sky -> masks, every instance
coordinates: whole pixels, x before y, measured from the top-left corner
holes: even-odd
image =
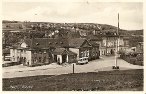
[[[117,16],[119,12],[119,14],[120,28],[123,29],[130,30],[143,29],[143,3],[141,2],[90,2],[87,1],[83,2],[3,2],[2,5],[2,19],[5,20],[11,20],[24,21],[47,22],[55,22],[60,23],[58,22],[65,23],[92,23],[107,24],[117,26],[118,17]]]

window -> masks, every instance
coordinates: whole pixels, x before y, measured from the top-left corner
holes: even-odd
[[[80,52],[83,54],[80,56],[84,57],[84,52]]]
[[[26,57],[24,57],[24,62],[26,62]]]
[[[35,64],[37,61],[37,57],[35,57],[34,60]]]
[[[44,64],[46,61],[46,57],[44,57],[43,60]]]
[[[79,57],[82,58],[83,56],[83,52],[80,52],[80,53]]]
[[[84,51],[84,57],[88,56],[87,55],[87,51]]]
[[[15,57],[13,55],[13,61],[15,61]]]
[[[18,55],[17,60],[18,62],[20,59]]]
[[[39,57],[39,64],[41,61],[41,57]]]
[[[89,55],[89,51],[87,51],[86,56],[87,58]]]

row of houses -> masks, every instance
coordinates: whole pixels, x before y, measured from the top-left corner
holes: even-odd
[[[116,43],[117,37],[119,41],[119,45],[118,50],[126,50],[129,46],[128,38],[127,38],[124,36],[119,36],[121,37],[115,36],[103,36],[100,38],[92,38],[87,40],[86,38],[39,38],[25,39],[18,44],[10,48],[10,53],[11,61],[14,62],[18,62],[23,63],[23,65],[31,66],[43,64],[48,64],[54,62],[59,63],[57,64],[68,63],[87,63],[88,61],[98,59],[100,56],[105,55],[114,55],[115,53]]]
[[[124,50],[128,48],[129,46],[129,38],[124,36],[119,36],[115,34],[117,33],[114,33],[110,35],[106,35],[108,34],[98,36],[94,35],[85,37],[75,38],[71,38],[63,37],[65,38],[60,37],[54,38],[39,38],[25,39],[18,44],[20,45],[16,45],[10,48],[11,61],[14,62],[23,62],[24,65],[33,66],[31,65],[42,64],[46,64],[54,62],[58,62],[59,64],[67,62],[69,63],[85,61],[86,62],[88,62],[88,60],[98,59],[100,57],[98,56],[107,55],[114,55],[115,53],[115,49],[117,44],[116,40],[118,39],[119,41],[119,45],[118,50]],[[89,37],[91,38],[86,38]]]
[[[92,44],[87,40],[84,38],[78,38],[70,39],[66,38],[64,39],[42,38],[37,38],[33,39],[26,39],[22,41],[22,42],[18,44],[20,45],[16,45],[10,48],[11,61],[14,62],[19,62],[24,64],[22,65],[31,66],[32,66],[44,64],[48,64],[53,62],[57,62],[58,64],[67,63],[82,63],[82,61],[87,64],[88,60],[91,60],[99,58],[99,45],[96,43],[93,44],[93,41]]]

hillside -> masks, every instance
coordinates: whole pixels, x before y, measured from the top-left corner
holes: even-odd
[[[26,22],[14,21],[10,21],[4,20],[2,23],[4,24],[2,25],[7,27],[3,28],[5,27],[2,28],[5,29],[10,28],[12,26],[13,29],[18,29],[14,27],[14,24],[19,25],[17,24],[21,25],[19,24],[23,25],[18,27],[20,27],[20,29],[31,28],[36,30],[36,29],[40,30],[37,28],[41,27],[42,29],[49,30],[51,29],[52,31],[55,27],[55,29],[59,29],[61,28],[67,30],[77,29],[78,30],[83,30],[87,32],[91,32],[95,31],[100,32],[117,32],[117,27],[115,26],[105,24],[91,23],[58,23],[42,22]],[[143,35],[143,30],[126,30],[120,29],[119,32],[120,34],[125,35]],[[6,26],[6,25],[10,25],[8,26]]]
[[[4,20],[2,23],[3,27],[3,32],[5,32],[5,35],[3,35],[3,44],[7,44],[12,45],[10,44],[16,43],[20,40],[26,38],[33,38],[31,37],[38,38],[48,37],[51,38],[59,38],[57,37],[64,38],[81,38],[79,37],[87,38],[91,38],[95,37],[97,38],[101,37],[105,35],[115,35],[117,32],[117,27],[115,26],[105,24],[91,23],[60,23],[42,22],[28,22],[12,21],[8,21]],[[143,30],[127,30],[119,29],[119,34],[123,36],[129,36],[130,38],[130,43],[134,43],[136,40],[136,43],[144,41],[143,40]],[[136,44],[131,44],[131,46],[134,46]],[[16,31],[18,32],[15,32]]]

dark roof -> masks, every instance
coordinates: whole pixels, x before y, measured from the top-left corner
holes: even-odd
[[[56,47],[54,48],[61,47],[67,47],[68,45],[67,40],[65,39],[60,39],[46,38],[37,38],[33,39],[27,39],[23,41],[29,46],[27,47],[36,48],[43,48]]]
[[[89,41],[90,44],[95,47],[95,46],[98,47],[99,47],[99,43],[98,45],[97,41]]]
[[[102,41],[102,37],[99,35],[89,35],[88,38],[88,40],[101,41]]]
[[[65,50],[65,48],[56,48],[53,53],[56,55],[58,55],[63,54],[63,53]]]
[[[11,49],[15,48],[13,49],[20,48],[20,44],[22,43],[17,42],[19,43],[14,43],[10,48],[10,49],[13,48]]]
[[[71,38],[73,39],[69,38],[35,38],[33,39],[24,39],[23,42],[20,43],[16,45],[13,45],[13,48],[20,48],[21,43],[25,42],[28,46],[27,48],[36,49],[42,49],[57,48],[64,48],[69,47],[78,48],[82,46],[87,42],[90,47],[92,45],[88,42],[89,41],[84,38]]]
[[[72,39],[68,39],[69,41],[69,47],[80,47],[86,39],[84,38],[74,38]]]
[[[10,49],[3,49],[3,54],[10,54]]]
[[[77,54],[69,50],[67,52],[67,49],[64,53],[66,52],[68,55],[77,55]]]
[[[53,54],[58,55],[68,54],[69,55],[75,55],[77,54],[69,50],[67,50],[64,48],[56,48],[53,53]]]

